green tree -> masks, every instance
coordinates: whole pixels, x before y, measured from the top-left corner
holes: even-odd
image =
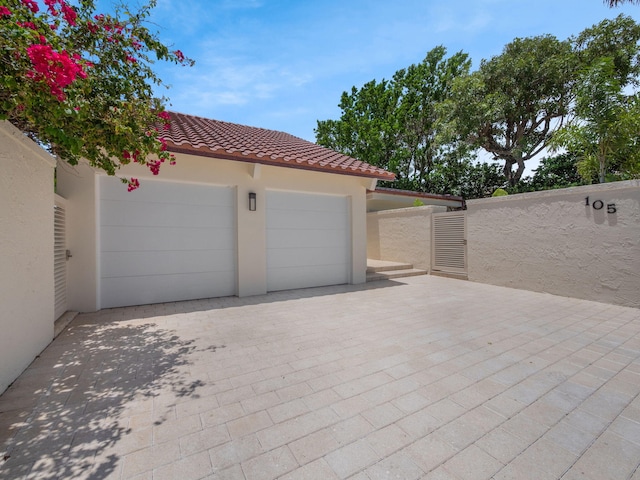
[[[164,109],[165,99],[156,97],[153,92],[154,87],[164,85],[151,68],[157,60],[189,65],[193,63],[178,50],[172,50],[160,42],[157,35],[146,27],[150,13],[155,4],[154,0],[134,11],[124,4],[115,7],[113,14],[98,14],[93,0],[81,0],[74,6],[63,0],[45,0],[46,10],[41,10],[36,0],[0,0],[0,120],[8,120],[61,159],[75,165],[82,157],[112,176],[120,166],[134,161],[148,166],[156,174],[162,162],[171,159],[162,140],[162,130],[168,119]],[[129,179],[130,188],[137,187],[137,180]]]
[[[504,187],[506,180],[503,174],[501,165],[495,162],[489,163],[476,163],[470,162],[460,179],[458,190],[451,192],[467,199],[490,197],[496,189]]]
[[[514,186],[520,180],[525,169],[525,162],[543,151],[555,130],[560,127],[570,111],[572,88],[576,67],[576,60],[569,41],[561,41],[550,35],[516,39],[505,47],[502,54],[481,62],[479,69],[470,75],[460,78],[455,82],[450,101],[445,104],[445,111],[454,128],[473,146],[482,148],[504,164],[503,172],[510,186]]]
[[[339,105],[342,111],[340,120],[317,121],[316,141],[320,144],[393,171],[397,177],[394,187],[436,193],[449,187],[442,186],[442,176],[456,176],[469,153],[469,148],[451,137],[446,137],[440,121],[438,105],[450,96],[453,79],[469,72],[470,62],[467,55],[460,52],[446,59],[446,48],[439,46],[430,51],[422,62],[396,72],[391,80],[373,81],[367,83],[360,89],[353,87],[350,93],[344,92]]]
[[[529,184],[533,190],[542,190],[580,185],[584,183],[582,178],[578,171],[577,166],[578,157],[574,153],[565,152],[557,155],[544,157],[540,162],[538,168],[534,170],[534,174]]]
[[[353,86],[350,93],[343,92],[339,106],[342,110],[342,114],[339,120],[318,121],[315,131],[318,144],[366,161],[371,164],[385,168],[389,166],[390,159],[394,157],[397,149],[395,120],[394,114],[398,101],[398,94],[389,81],[383,79],[381,82],[371,81],[367,83],[360,89]]]
[[[589,68],[601,62],[601,58],[610,58],[613,64],[611,74],[622,88],[629,86],[637,86],[640,73],[640,51],[638,45],[640,38],[640,24],[636,23],[634,19],[625,15],[620,15],[614,19],[606,19],[595,25],[582,31],[577,37],[570,39],[577,56],[581,70],[578,74],[587,72]]]
[[[640,130],[640,99],[635,91],[639,87],[640,69],[640,25],[628,16],[621,15],[612,20],[605,20],[581,32],[573,41],[575,50],[581,64],[575,90],[574,120],[558,132],[552,144],[556,150],[564,149],[578,157],[578,170],[585,181],[603,181],[636,178],[640,172],[639,134]]]
[[[577,90],[576,110],[577,120],[557,132],[553,142],[554,148],[563,148],[578,155],[578,171],[585,180],[589,181],[595,178],[601,183],[610,180],[619,180],[637,177],[640,173],[640,98],[636,95],[625,95],[618,81],[612,58],[604,57],[583,74]]]

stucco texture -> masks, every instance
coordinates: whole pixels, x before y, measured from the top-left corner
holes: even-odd
[[[54,203],[54,161],[48,154],[9,123],[2,121],[0,125],[0,223],[0,246],[1,250],[0,261],[0,332],[0,393],[6,389],[47,345],[53,339],[54,325],[54,250],[53,211]]]
[[[565,296],[635,307],[640,307],[640,181],[630,181],[467,201],[468,263],[468,279],[473,281]],[[505,304],[496,308],[508,308],[508,299]]]
[[[431,271],[431,214],[446,211],[446,207],[422,206],[367,213],[367,257],[371,259],[407,263],[411,264],[416,268]]]

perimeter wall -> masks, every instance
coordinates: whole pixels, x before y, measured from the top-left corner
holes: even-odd
[[[55,160],[51,156],[7,121],[0,121],[0,327],[0,394],[4,391],[48,344],[53,339],[54,331],[54,175]]]
[[[640,308],[640,180],[627,181],[472,200],[467,201],[466,221],[468,280],[477,282]],[[431,207],[409,208],[367,214],[368,258],[413,263],[416,268],[431,269],[431,214],[437,212]]]
[[[627,181],[467,201],[468,278],[472,281],[640,308],[640,180]]]

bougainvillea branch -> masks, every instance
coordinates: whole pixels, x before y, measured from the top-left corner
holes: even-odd
[[[154,88],[164,85],[151,66],[158,60],[183,65],[194,64],[180,51],[171,49],[159,40],[157,34],[147,28],[148,18],[157,1],[152,0],[134,12],[126,5],[116,6],[112,13],[96,13],[94,0],[79,0],[74,3],[64,0],[0,0],[0,120],[8,120],[61,159],[75,166],[83,157],[93,166],[113,176],[121,166],[133,162],[146,165],[157,175],[163,162],[175,163],[161,135],[170,118],[164,110],[165,98],[154,96]],[[140,186],[137,178],[123,179],[130,191]]]

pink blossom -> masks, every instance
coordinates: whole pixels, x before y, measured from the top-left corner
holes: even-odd
[[[55,6],[57,2],[57,0],[44,0],[45,5],[47,6],[50,14],[54,16],[57,16],[58,12],[56,11]]]
[[[4,6],[0,6],[0,16],[9,16],[11,15],[11,11],[6,7]]]
[[[157,160],[148,160],[147,165],[150,170],[153,174],[154,175],[158,175],[159,173],[160,168],[161,164],[161,161]]]
[[[98,32],[99,31],[99,27],[96,24],[89,21],[89,22],[86,23],[87,29],[88,29],[90,33],[94,34]]]
[[[185,58],[184,54],[180,50],[176,50],[173,52],[177,59],[180,63],[184,62]]]
[[[37,30],[37,26],[32,22],[17,22],[17,25],[23,28],[25,28],[33,30]]]
[[[21,0],[23,4],[24,5],[30,9],[33,13],[37,13],[39,11],[39,7],[36,1],[34,0]]]
[[[65,19],[70,25],[75,26],[76,24],[77,14],[73,7],[72,7],[65,3],[61,1],[61,7],[63,15]]]
[[[86,74],[77,62],[80,57],[70,58],[67,52],[56,52],[50,45],[44,44],[35,44],[27,47],[27,52],[33,66],[34,70],[27,73],[27,76],[35,80],[44,82],[49,86],[51,94],[55,96],[59,101],[64,101],[65,95],[63,89],[75,81],[77,77],[82,78],[86,78]]]
[[[131,179],[127,180],[128,187],[128,191],[130,192],[138,188],[139,188],[140,185],[138,179],[132,177]]]

